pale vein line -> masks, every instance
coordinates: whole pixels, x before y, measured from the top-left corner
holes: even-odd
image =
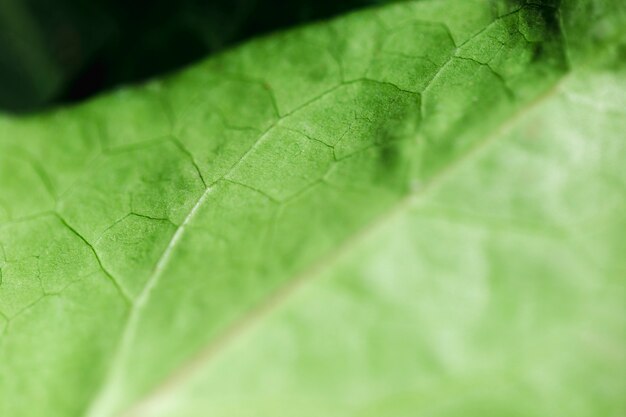
[[[121,374],[126,359],[130,350],[140,318],[140,314],[144,306],[147,302],[153,289],[157,284],[171,257],[174,249],[182,237],[187,226],[193,219],[199,209],[212,191],[214,187],[207,187],[173,235],[165,250],[164,250],[153,271],[131,308],[127,324],[124,329],[122,337],[110,371],[89,411],[86,414],[90,416],[96,416],[100,415],[98,410],[101,406],[102,402],[107,400],[106,393],[112,388],[115,381]]]
[[[122,413],[121,417],[140,417],[157,404],[160,397],[190,379],[201,366],[216,356],[243,334],[285,304],[290,297],[306,284],[332,267],[356,246],[397,217],[413,207],[432,191],[446,181],[460,166],[476,158],[476,155],[488,148],[497,138],[501,137],[515,127],[518,121],[536,107],[561,91],[561,87],[570,78],[571,73],[563,77],[551,87],[519,109],[482,139],[478,141],[464,153],[434,174],[422,188],[405,196],[371,223],[343,242],[336,250],[328,252],[309,267],[289,280],[257,305],[245,313],[197,354],[129,409]]]
[[[102,417],[106,411],[107,395],[112,395],[111,391],[114,387],[115,380],[121,376],[124,363],[132,344],[139,321],[141,310],[148,301],[151,291],[158,283],[176,245],[180,240],[189,222],[194,218],[197,211],[220,180],[228,180],[229,175],[239,166],[271,130],[277,127],[281,120],[342,87],[363,80],[357,80],[350,82],[342,82],[319,95],[303,103],[287,113],[281,116],[264,131],[253,145],[230,167],[227,172],[208,186],[173,235],[168,245],[157,262],[153,272],[148,279],[141,292],[133,304],[120,341],[115,353],[110,370],[86,413],[89,417]]]
[[[158,283],[176,245],[180,240],[189,222],[194,218],[197,211],[220,180],[228,180],[229,175],[239,166],[271,130],[277,127],[281,120],[325,96],[342,87],[363,80],[356,80],[351,82],[342,82],[319,95],[305,102],[286,114],[281,116],[261,134],[257,140],[229,169],[225,174],[208,186],[175,232],[163,253],[157,262],[153,272],[148,279],[141,292],[133,304],[120,341],[115,353],[110,370],[86,413],[89,417],[103,417],[106,411],[108,396],[113,395],[111,390],[115,389],[114,382],[122,375],[123,366],[133,341],[138,324],[142,308],[148,301],[151,291]]]
[[[489,143],[500,133],[506,129],[537,104],[555,93],[566,77],[564,77],[554,87],[530,102],[486,137],[450,164],[437,172],[423,188],[404,197],[392,208],[351,238],[344,242],[335,252],[321,259],[301,274],[295,277],[238,320],[212,343],[178,371],[171,375],[129,411],[136,410],[149,402],[152,397],[171,385],[173,381],[183,380],[197,367],[192,365],[206,361],[224,345],[275,309],[306,281],[317,272],[324,269],[322,264],[330,264],[358,242],[366,237],[370,231],[376,229],[400,212],[411,207],[411,203],[441,182],[453,169]],[[104,416],[98,409],[105,403],[107,393],[116,387],[111,382],[121,375],[124,363],[132,344],[139,321],[141,309],[148,301],[151,291],[157,284],[167,264],[176,245],[180,240],[187,226],[219,180],[216,180],[206,189],[175,232],[167,247],[159,259],[152,274],[133,305],[118,348],[108,375],[87,412],[87,416],[94,417]],[[281,120],[338,89],[346,85],[364,81],[377,81],[366,79],[357,79],[346,82],[342,82],[281,116],[261,134],[259,138],[227,172],[220,179],[227,179],[239,164],[252,152],[267,133],[278,125]],[[442,66],[425,88],[422,93],[428,89],[443,67],[456,57],[454,53]]]

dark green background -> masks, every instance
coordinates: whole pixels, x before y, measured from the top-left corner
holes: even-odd
[[[382,2],[382,0],[212,0],[128,1],[106,0],[0,0],[0,110],[16,112],[36,111],[54,104],[80,100],[117,85],[142,80],[161,73],[171,71],[233,44],[262,33],[332,16],[356,8]]]

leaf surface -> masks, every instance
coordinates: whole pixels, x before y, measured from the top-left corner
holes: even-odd
[[[626,75],[619,58],[624,14],[617,2],[564,2],[561,6],[451,0],[414,2],[373,9],[251,42],[166,79],[108,94],[82,105],[27,118],[0,117],[0,414],[10,416],[394,416],[474,416],[619,415],[624,412],[626,227],[625,185]]]

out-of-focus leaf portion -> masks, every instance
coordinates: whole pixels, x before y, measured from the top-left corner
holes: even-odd
[[[616,416],[624,413],[626,200],[625,142],[626,76],[619,60],[620,36],[605,36],[599,48],[589,48],[582,33],[594,26],[581,17],[588,9],[564,4],[516,4],[458,0],[416,2],[367,10],[335,20],[253,41],[164,80],[106,95],[83,105],[25,118],[0,118],[0,416],[92,416],[338,416]],[[608,27],[621,28],[622,14],[595,8]]]

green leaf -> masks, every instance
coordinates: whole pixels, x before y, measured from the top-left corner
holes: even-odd
[[[619,1],[549,4],[449,0],[415,2],[369,10],[249,43],[166,79],[112,93],[79,106],[25,118],[0,117],[0,416],[229,416],[482,416],[616,416],[624,413],[625,375],[626,177],[626,69],[622,63],[624,11]]]

